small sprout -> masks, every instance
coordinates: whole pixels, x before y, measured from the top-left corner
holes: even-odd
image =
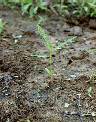
[[[49,68],[45,68],[45,69],[49,76],[51,76],[55,73],[54,72],[51,65],[52,65],[53,61],[52,55],[53,53],[53,44],[51,42],[50,37],[46,31],[38,24],[37,24],[36,28],[36,32],[39,36],[41,39],[41,40],[46,48],[48,49],[49,55],[49,62],[50,68],[48,69]]]
[[[38,16],[38,24],[40,25],[44,24],[47,19],[47,17],[45,16],[41,17],[43,16]]]
[[[52,75],[53,77],[54,71],[52,69],[45,68],[45,70],[51,78]]]
[[[0,17],[0,34],[3,32],[4,28],[4,23]]]
[[[88,96],[91,97],[92,97],[92,87],[89,87],[87,91],[88,92]]]
[[[76,42],[77,40],[77,36],[73,36],[69,37],[70,36],[66,37],[64,40],[63,39],[61,43],[58,39],[57,46],[55,48],[56,52],[58,50],[64,49],[67,49],[67,46],[69,46]]]
[[[66,103],[64,105],[65,108],[68,108],[70,104]]]

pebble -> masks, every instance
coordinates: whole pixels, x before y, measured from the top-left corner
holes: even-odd
[[[83,35],[83,31],[81,27],[77,26],[73,26],[75,27],[70,28],[70,35],[78,36],[82,36]]]

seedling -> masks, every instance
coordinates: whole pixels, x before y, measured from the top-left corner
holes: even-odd
[[[60,42],[58,39],[57,46],[55,48],[56,52],[58,50],[64,49],[67,49],[67,46],[69,46],[76,42],[77,40],[77,36],[70,36],[72,37],[68,37]]]
[[[92,97],[92,91],[93,91],[92,87],[89,87],[87,91],[88,92],[88,96],[91,97]]]
[[[42,0],[35,0],[35,3],[34,0],[20,0],[21,6],[21,7],[23,14],[26,13],[30,13],[28,14],[32,17],[37,14],[39,9],[41,10],[45,10],[46,12],[47,8],[46,2],[45,2]]]
[[[70,0],[71,7],[72,5],[76,8],[73,10],[73,14],[75,14],[77,16],[88,16],[95,17],[96,15],[96,0]]]
[[[0,34],[3,32],[4,28],[4,23],[0,17]]]
[[[52,57],[53,51],[53,46],[50,40],[50,38],[46,31],[38,24],[37,23],[37,27],[36,31],[39,36],[40,36],[41,40],[44,44],[47,49],[48,49],[49,53],[49,62],[50,68],[49,69],[47,68],[45,69],[50,76],[52,76],[53,72],[51,65],[52,65],[53,61]]]
[[[49,68],[45,68],[45,70],[50,78],[51,77],[52,77],[54,73],[54,70]]]
[[[63,15],[67,13],[68,13],[68,6],[64,5],[61,0],[61,3],[58,4],[58,3],[55,4],[51,7],[53,11],[55,8],[56,12],[54,13],[60,13],[58,14]]]
[[[52,42],[51,44],[50,38],[46,31],[39,25],[37,25],[37,33],[40,37],[42,42],[44,43],[45,47],[47,47],[47,48],[49,52],[49,56],[50,57],[49,60],[50,58],[49,62],[50,66],[51,65],[53,61],[52,61],[53,47]]]

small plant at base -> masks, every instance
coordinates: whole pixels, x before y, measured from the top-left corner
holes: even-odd
[[[73,10],[73,14],[77,16],[87,16],[96,17],[96,0],[69,0],[69,2],[71,5],[72,6],[76,9]]]
[[[45,33],[45,31],[41,26],[37,24],[37,34],[39,34],[40,38],[41,36],[42,41],[49,51],[49,55],[50,59],[49,62],[51,66],[52,63],[52,58],[53,50],[53,46],[51,42],[50,41],[49,35],[48,35],[46,31]]]
[[[52,75],[54,71],[53,71],[51,66],[53,61],[52,57],[53,51],[53,46],[51,42],[50,43],[50,38],[46,31],[38,24],[37,24],[36,28],[36,32],[40,37],[41,38],[43,43],[44,43],[45,47],[47,47],[47,48],[49,52],[49,60],[50,68],[48,69],[49,68],[45,68],[45,69],[50,76],[52,76]]]
[[[15,8],[13,7],[19,6],[21,8],[22,14],[29,14],[31,18],[32,17],[35,16],[35,14],[36,16],[39,11],[47,11],[48,10],[47,5],[48,7],[47,2],[48,1],[40,0],[0,0],[0,4],[2,4],[10,7],[11,8]]]
[[[68,6],[64,4],[64,0],[58,0],[60,1],[56,1],[51,7],[53,11],[54,9],[56,12],[54,13],[57,13],[63,16],[67,14],[65,13],[68,13]]]
[[[4,23],[0,17],[0,34],[3,32],[4,28]]]
[[[50,68],[45,68],[46,71],[50,77],[52,77],[54,73],[54,72],[55,71]]]
[[[23,14],[26,13],[30,13],[28,14],[32,17],[38,13],[39,9],[42,10],[47,11],[47,7],[46,2],[45,2],[42,0],[34,0],[36,1],[32,0],[20,0],[21,7]]]

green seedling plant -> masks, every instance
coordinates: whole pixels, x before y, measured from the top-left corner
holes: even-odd
[[[7,5],[8,4],[8,0],[0,0],[0,4]]]
[[[0,35],[2,33],[4,29],[4,25],[5,25],[1,18],[0,19]]]
[[[75,6],[75,9],[73,11],[74,15],[79,16],[87,16],[96,17],[96,0],[69,0],[69,2],[71,6]]]
[[[53,74],[53,71],[51,65],[52,67],[53,60],[52,56],[53,52],[53,46],[51,42],[50,38],[47,32],[38,24],[37,25],[36,29],[37,27],[36,31],[39,36],[40,36],[41,40],[45,46],[48,50],[49,54],[49,62],[50,68],[48,69],[49,68],[45,68],[45,69],[49,75],[50,76],[54,75]]]
[[[20,3],[22,12],[22,16],[24,14],[28,14],[28,12],[30,16],[32,13],[31,9],[33,8],[33,4],[33,0],[21,0],[19,1]],[[35,9],[33,9],[33,10],[34,10]],[[30,12],[31,12],[31,13],[30,14]]]
[[[55,51],[62,50],[62,49],[66,49],[67,51],[68,46],[69,46],[76,42],[77,40],[77,36],[69,36],[71,37],[66,37],[65,39],[61,41],[61,39],[59,39],[55,48]]]
[[[28,14],[32,17],[34,16],[39,12],[37,11],[42,10],[46,11],[47,9],[47,7],[46,2],[45,2],[42,0],[34,0],[36,1],[32,0],[20,0],[21,6],[21,7],[23,14],[26,13],[30,13]]]
[[[59,13],[61,15],[65,15],[71,13],[74,15],[78,16],[76,17],[81,16],[85,16],[96,17],[96,0],[56,0],[52,1],[49,3],[47,2],[51,0],[0,0],[0,4],[3,4],[14,8],[14,6],[15,8],[18,4],[22,11],[22,14],[28,14],[32,17],[34,17],[36,14],[37,16],[40,11],[47,11],[47,12],[51,10],[51,12],[53,12],[57,14]]]
[[[57,1],[50,7],[54,9],[51,10],[54,10],[61,15],[66,15],[64,14],[68,13],[68,6],[64,4],[64,0],[60,0],[59,2]]]
[[[11,8],[18,6],[16,5],[20,6],[21,12],[22,10],[22,15],[27,14],[28,14],[32,17],[38,14],[38,11],[43,11],[41,10],[45,11],[49,10],[47,8],[47,2],[43,0],[0,0],[0,3],[4,5],[9,6]]]
[[[52,77],[54,73],[54,69],[53,71],[51,67],[51,69],[45,68],[45,70],[48,74],[51,78]]]

